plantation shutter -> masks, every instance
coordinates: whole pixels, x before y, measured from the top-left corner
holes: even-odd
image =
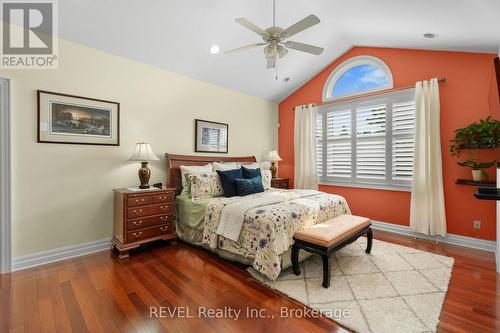
[[[341,110],[334,110],[326,113],[326,138],[327,142],[326,151],[326,177],[345,178],[351,178],[351,164],[352,152],[351,148],[352,126],[351,109],[343,109]]]
[[[320,182],[333,185],[358,184],[364,186],[403,187],[408,188],[411,184],[413,173],[413,162],[415,127],[415,104],[414,89],[396,91],[337,103],[322,105],[316,119],[316,130],[318,165],[318,174]]]
[[[414,100],[409,101],[397,102],[393,104],[393,109],[392,124],[393,128],[392,133],[393,137],[392,142],[392,177],[394,180],[405,181],[411,181],[413,173],[414,136],[415,124],[415,104]]]
[[[366,107],[360,107],[357,111],[357,127],[356,158],[356,174],[357,178],[381,179],[386,179],[386,104],[376,104]]]

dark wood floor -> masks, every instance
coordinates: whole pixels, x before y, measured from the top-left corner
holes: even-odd
[[[243,266],[223,260],[205,250],[181,243],[170,246],[158,245],[135,254],[129,260],[121,261],[107,251],[6,275],[0,275],[0,332],[219,332],[346,332],[341,326],[325,318],[297,319],[280,318],[280,307],[302,309],[301,305],[262,286],[250,278]],[[494,254],[443,244],[435,244],[406,237],[375,231],[375,238],[454,257],[455,265],[440,320],[439,332],[500,332],[500,276],[495,273]],[[176,318],[156,319],[149,316],[151,306],[158,307],[163,306],[172,308],[178,306],[190,307],[192,316],[198,307],[217,308],[231,307],[237,309],[264,308],[267,315],[274,315],[276,319],[255,319],[243,318],[237,321],[230,319]]]

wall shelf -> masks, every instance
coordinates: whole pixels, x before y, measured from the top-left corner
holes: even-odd
[[[457,179],[455,183],[456,184],[462,185],[466,185],[480,187],[496,187],[496,182],[492,180],[479,181],[475,181],[471,179]]]
[[[474,197],[478,198],[476,199],[487,200],[493,200],[500,201],[500,189],[497,188],[497,189],[496,193],[479,193],[479,191],[477,191],[474,193]]]

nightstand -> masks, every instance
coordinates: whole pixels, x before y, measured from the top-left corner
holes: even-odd
[[[166,188],[160,189],[152,188],[147,190],[134,191],[127,189],[118,189],[114,190],[114,236],[112,240],[112,250],[116,249],[119,254],[119,258],[122,259],[129,257],[129,251],[143,244],[162,239],[165,240],[177,238],[174,225],[174,202],[175,188]]]
[[[289,189],[289,178],[272,178],[271,181],[271,187],[285,189]]]

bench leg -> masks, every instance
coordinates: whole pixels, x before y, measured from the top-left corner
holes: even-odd
[[[373,233],[371,228],[369,228],[367,232],[367,247],[365,252],[370,255],[372,247]]]
[[[321,255],[323,264],[323,282],[322,284],[324,288],[328,288],[330,285],[330,260],[328,255]]]
[[[300,275],[300,269],[298,260],[300,248],[298,246],[294,245],[292,247],[291,259],[292,263],[292,269],[294,274],[296,275]]]

